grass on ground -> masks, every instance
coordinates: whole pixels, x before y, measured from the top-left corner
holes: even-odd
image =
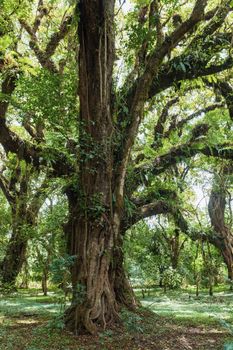
[[[153,290],[142,302],[146,308],[141,308],[136,315],[123,311],[121,315],[123,324],[106,331],[96,336],[75,336],[64,330],[61,316],[65,306],[61,303],[61,295],[52,292],[46,297],[35,291],[21,291],[15,295],[0,298],[0,350],[123,350],[212,350],[233,350],[229,345],[228,349],[226,344],[233,344],[233,335],[232,331],[233,319],[233,294],[223,291],[216,293],[214,297],[208,297],[206,293],[201,294],[200,299],[195,299],[194,295],[185,291],[170,292],[164,295],[161,290]],[[138,289],[138,295],[142,295]]]

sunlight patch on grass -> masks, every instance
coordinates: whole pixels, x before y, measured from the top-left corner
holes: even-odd
[[[9,298],[11,299],[0,300],[0,314],[11,315],[26,313],[24,314],[31,313],[40,315],[43,314],[57,314],[59,311],[60,307],[58,304],[52,303],[43,303],[39,302],[39,303],[33,300],[32,301],[26,300],[22,298]]]
[[[154,312],[162,316],[171,316],[177,319],[189,320],[193,322],[197,322],[210,323],[219,322],[219,320],[226,320],[233,323],[233,293],[228,293],[220,292],[215,296],[210,298],[209,296],[203,296],[198,299],[193,300],[193,298],[187,298],[187,294],[182,293],[178,296],[173,294],[164,296],[162,296],[160,292],[157,297],[154,293],[154,297],[147,297],[141,300],[142,305],[150,309]]]

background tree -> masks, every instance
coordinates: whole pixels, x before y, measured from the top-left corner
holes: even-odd
[[[29,243],[29,249],[30,269],[33,273],[33,279],[40,281],[43,293],[47,296],[48,290],[48,285],[49,279],[52,280],[51,272],[53,272],[53,265],[55,260],[62,259],[66,256],[65,241],[63,230],[63,224],[66,219],[67,207],[64,203],[64,197],[57,191],[53,193],[53,197],[48,198],[39,216],[37,229]],[[59,281],[60,285],[63,281],[63,275],[61,271],[61,275]]]
[[[26,256],[27,244],[29,239],[33,234],[33,229],[34,229],[39,211],[47,196],[48,184],[47,179],[44,181],[43,179],[36,185],[32,167],[23,160],[17,159],[17,157],[8,153],[8,158],[6,161],[6,168],[1,171],[0,178],[0,186],[9,204],[11,211],[11,234],[8,241],[4,257],[1,262],[0,269],[1,283],[8,288],[15,288],[16,278],[25,262]]]

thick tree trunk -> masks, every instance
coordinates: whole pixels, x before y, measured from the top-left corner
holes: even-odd
[[[101,302],[101,294],[103,299],[102,302],[104,307],[98,318],[91,320],[103,326],[107,325],[107,320],[112,321],[118,319],[118,311],[121,306],[133,311],[139,305],[124,269],[123,238],[119,235],[116,243],[114,243],[114,247],[111,251],[111,260],[109,260],[110,255],[106,257],[107,259],[103,260],[101,268],[101,262],[103,256],[96,257],[92,256],[97,263],[96,270],[91,273],[96,273],[96,277],[93,280],[91,289],[93,289],[92,292],[97,294],[95,298],[99,299]],[[76,314],[79,310],[78,305],[83,299],[84,302],[86,295],[86,289],[88,286],[84,283],[82,284],[76,279],[77,273],[80,273],[81,262],[76,261],[74,266],[71,268],[73,279],[73,299],[71,307],[66,311],[66,321],[67,327],[76,333],[84,331],[86,327],[80,328],[83,322],[76,318]],[[74,241],[79,231],[76,231],[78,225],[75,216],[77,212],[78,200],[77,193],[69,189],[66,190],[69,204],[69,220],[65,227],[67,241],[68,251],[70,255],[75,255],[74,249],[75,245]],[[95,251],[97,252],[98,246],[96,244]],[[102,305],[98,304],[98,308],[101,309]],[[102,285],[105,279],[106,285]],[[86,328],[86,330],[90,332],[90,329]],[[101,248],[100,253],[104,250]],[[109,306],[104,305],[109,303]],[[85,260],[87,258],[85,253]],[[82,305],[83,308],[87,307]]]
[[[233,280],[233,236],[229,227],[225,223],[225,217],[224,219],[226,200],[226,194],[224,189],[220,187],[214,186],[211,193],[208,206],[209,214],[211,221],[211,223],[216,233],[216,235],[211,239],[211,243],[215,245],[220,251],[222,255],[228,271],[228,277],[232,286]]]
[[[24,227],[22,224],[22,219],[26,216],[22,215],[19,222],[18,218],[13,219],[12,232],[3,261],[1,262],[0,269],[0,277],[2,285],[8,288],[15,289],[15,285],[16,279],[25,261],[27,245],[27,238],[24,231]]]
[[[118,307],[111,274],[110,265],[112,254],[113,241],[112,232],[107,223],[102,222],[101,226],[94,223],[92,224],[87,221],[82,222],[79,218],[75,223],[73,220],[73,226],[71,234],[72,238],[72,244],[70,247],[70,252],[72,256],[76,256],[76,260],[72,268],[72,280],[73,292],[72,303],[70,307],[66,312],[65,321],[67,328],[77,334],[85,332],[95,333],[98,326],[104,327],[118,318]]]
[[[13,235],[15,236],[11,239],[11,241],[8,245],[6,254],[1,264],[1,281],[2,285],[10,288],[14,288],[15,290],[15,285],[16,279],[22,267],[25,257],[27,245],[27,241],[23,239],[18,239],[17,235]]]
[[[114,290],[116,297],[117,303],[121,306],[129,309],[130,310],[135,310],[136,307],[140,305],[140,304],[136,299],[133,289],[127,276],[124,268],[124,264],[123,243],[123,236],[119,235],[118,240],[113,252],[113,257],[111,265],[111,277],[113,281]]]
[[[69,245],[69,254],[77,257],[72,268],[73,299],[70,308],[66,311],[65,320],[66,327],[76,334],[84,332],[95,333],[99,326],[105,328],[107,324],[115,321],[119,318],[117,302],[112,279],[110,265],[119,229],[118,221],[114,223],[114,217],[112,203],[112,197],[114,185],[112,176],[113,162],[112,138],[113,132],[111,106],[112,76],[114,57],[114,27],[113,23],[114,13],[114,1],[110,0],[106,2],[101,1],[81,0],[78,5],[79,15],[79,31],[80,53],[79,57],[80,129],[80,152],[78,182],[78,200],[73,206],[72,228],[68,239]]]
[[[23,174],[22,175],[20,165],[12,175],[9,181],[9,186],[8,199],[11,208],[12,220],[12,233],[8,243],[4,259],[0,264],[0,282],[7,287],[11,287],[15,289],[16,278],[21,270],[23,264],[26,260],[26,254],[28,239],[28,231],[35,225],[37,216],[41,206],[46,198],[46,190],[48,186],[46,180],[35,192],[33,196],[29,198],[28,188],[31,174],[31,169]]]

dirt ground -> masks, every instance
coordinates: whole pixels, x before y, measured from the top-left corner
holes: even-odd
[[[18,317],[0,319],[0,350],[84,350],[88,349],[93,350],[160,350],[223,350],[226,343],[231,341],[229,332],[219,325],[206,325],[198,326],[191,323],[185,324],[179,323],[170,318],[163,317],[146,311],[141,311],[135,319],[129,320],[124,324],[101,333],[97,336],[76,336],[60,329],[58,323],[53,324],[49,321],[37,316],[30,315],[21,315]]]

